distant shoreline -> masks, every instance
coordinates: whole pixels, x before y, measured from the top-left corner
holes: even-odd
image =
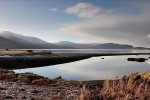
[[[39,67],[51,65],[60,64],[76,61],[93,57],[104,56],[114,56],[131,55],[150,55],[150,53],[54,53],[47,51],[38,51],[30,50],[32,51],[26,50],[22,51],[18,50],[16,51],[12,50],[6,51],[8,50],[2,50],[4,51],[0,51],[0,64],[1,68],[8,69],[8,70],[21,69],[28,68]]]

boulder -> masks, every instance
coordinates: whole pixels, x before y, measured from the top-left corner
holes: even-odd
[[[36,79],[38,80],[33,80],[31,84],[34,85],[43,86],[47,86],[52,84],[52,80],[50,79]]]

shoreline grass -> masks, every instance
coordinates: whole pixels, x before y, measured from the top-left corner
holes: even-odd
[[[149,72],[141,73],[133,73],[128,76],[124,76],[122,79],[116,80],[104,80],[103,86],[100,88],[96,90],[97,89],[91,89],[87,86],[86,85],[81,89],[80,100],[149,100],[150,98],[150,70]]]

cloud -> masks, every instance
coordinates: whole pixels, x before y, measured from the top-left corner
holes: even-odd
[[[128,13],[118,12],[117,10],[113,9],[113,11],[114,12],[108,13],[112,9],[108,10],[103,10],[99,7],[95,7],[90,4],[85,3],[81,3],[67,9],[66,11],[71,14],[77,15],[79,17],[87,17],[89,18],[82,21],[74,23],[61,27],[59,30],[66,33],[71,33],[81,37],[81,35],[85,37],[86,38],[93,37],[93,40],[99,42],[114,42],[127,43],[137,45],[147,45],[150,40],[147,38],[150,38],[150,27],[149,29],[150,23],[150,11],[149,13],[150,6],[148,5],[143,5],[143,4],[137,9],[141,9],[136,13]],[[95,13],[91,12],[94,11],[91,9],[96,9]],[[87,11],[89,12],[85,14],[81,14],[85,12]],[[130,7],[130,8],[135,9],[134,7]],[[92,42],[91,38],[89,41],[91,40]],[[106,41],[101,41],[104,40]],[[82,10],[83,8],[83,12]]]
[[[59,10],[56,8],[49,8],[48,10],[53,12],[57,12]]]
[[[150,34],[149,35],[148,33],[147,38],[150,38]]]
[[[8,29],[4,28],[0,28],[0,33],[6,31],[10,31]]]
[[[79,3],[74,6],[70,7],[65,10],[66,13],[75,15],[82,18],[89,18],[97,16],[101,14],[101,15],[106,13],[108,12],[105,12],[102,8],[98,7],[94,7],[94,6],[88,3]]]

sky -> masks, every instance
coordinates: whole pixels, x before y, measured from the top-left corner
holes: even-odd
[[[70,41],[80,43],[112,43],[128,44],[136,46],[143,46],[150,47],[150,1],[148,0],[0,0],[0,32],[5,31],[9,31],[15,33],[24,35],[37,37],[44,40],[52,43],[60,41]]]

